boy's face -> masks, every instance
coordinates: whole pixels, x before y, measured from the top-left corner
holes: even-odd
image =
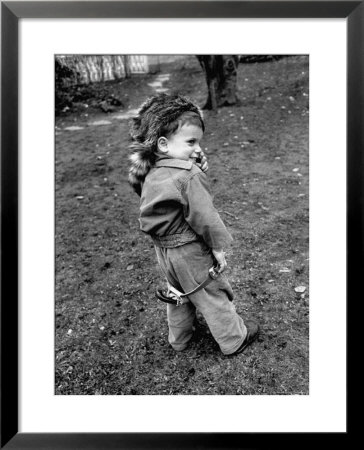
[[[203,136],[203,132],[201,128],[195,125],[186,123],[174,133],[167,138],[160,138],[159,145],[159,150],[166,154],[172,158],[184,160],[191,160],[195,162],[197,157],[198,159],[201,153],[200,142]]]

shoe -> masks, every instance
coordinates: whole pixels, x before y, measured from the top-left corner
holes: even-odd
[[[252,343],[256,340],[259,335],[259,333],[260,329],[259,324],[252,320],[248,320],[244,322],[247,329],[247,334],[245,339],[239,348],[233,353],[228,356],[231,356],[236,355],[241,353]]]

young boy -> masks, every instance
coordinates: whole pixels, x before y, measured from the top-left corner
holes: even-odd
[[[131,129],[131,135],[133,140],[129,181],[140,197],[140,229],[152,237],[160,267],[169,284],[181,292],[187,293],[193,290],[205,280],[210,267],[217,263],[219,276],[205,287],[188,296],[188,302],[181,305],[167,304],[167,312],[169,331],[169,343],[177,351],[185,350],[192,336],[196,309],[202,313],[223,354],[232,355],[240,353],[257,338],[259,330],[258,324],[251,320],[244,321],[236,312],[233,303],[233,293],[230,285],[223,272],[226,266],[224,249],[231,243],[232,239],[213,204],[208,189],[207,176],[201,168],[200,158],[202,154],[200,144],[204,131],[204,125],[201,110],[184,96],[161,94],[148,99],[141,107]],[[206,169],[206,163],[201,167]]]

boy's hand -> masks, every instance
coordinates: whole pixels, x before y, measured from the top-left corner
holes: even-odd
[[[204,172],[206,172],[208,170],[208,166],[207,159],[203,151],[201,150],[200,154],[201,158],[201,162],[195,164]]]
[[[218,264],[218,272],[221,273],[226,269],[227,265],[225,258],[225,252],[222,250],[216,250],[212,249],[212,252]]]

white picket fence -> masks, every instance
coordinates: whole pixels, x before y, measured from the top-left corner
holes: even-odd
[[[67,80],[65,84],[88,84],[94,82],[121,79],[133,74],[138,74],[147,73],[149,68],[148,61],[148,56],[144,55],[57,55],[56,58],[72,70],[75,74],[74,79]]]

